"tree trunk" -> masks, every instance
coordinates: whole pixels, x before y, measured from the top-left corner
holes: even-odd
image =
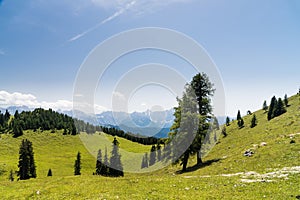
[[[200,151],[198,151],[197,154],[197,164],[198,166],[203,164],[202,157],[201,159]]]
[[[187,171],[186,170],[189,157],[189,153],[185,153],[184,156],[182,163],[183,166],[182,171],[183,172]]]

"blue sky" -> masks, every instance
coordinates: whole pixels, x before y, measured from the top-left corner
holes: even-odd
[[[37,0],[1,0],[0,8],[0,107],[23,104],[34,106],[52,107],[56,109],[68,109],[72,107],[73,84],[81,64],[91,50],[97,45],[113,35],[133,28],[150,27],[159,27],[173,29],[189,36],[195,40],[205,48],[218,67],[223,80],[226,97],[226,114],[234,117],[239,109],[245,114],[247,110],[255,110],[261,108],[263,101],[268,100],[274,95],[281,97],[286,93],[290,95],[295,94],[300,86],[299,76],[300,72],[300,2],[296,0],[259,1],[233,0],[226,1],[190,0],[65,0],[56,1]],[[186,67],[185,63],[169,55],[148,51],[131,55],[112,66],[106,77],[106,90],[99,90],[95,96],[98,111],[111,109],[110,101],[105,98],[111,94],[109,88],[113,81],[118,79],[118,75],[122,66],[132,63],[142,63],[157,62],[165,64],[175,65],[179,68]],[[131,110],[141,110],[146,109],[161,102],[163,108],[173,107],[176,102],[172,95],[165,93],[154,87],[149,87],[135,96],[137,100],[131,102]],[[186,76],[193,76],[192,72]]]

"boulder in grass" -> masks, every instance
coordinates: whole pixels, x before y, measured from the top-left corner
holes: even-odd
[[[267,143],[265,142],[261,142],[260,146],[262,147],[267,145]]]

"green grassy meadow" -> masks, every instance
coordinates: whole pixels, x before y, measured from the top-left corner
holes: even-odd
[[[295,199],[300,193],[300,171],[298,171],[300,164],[300,133],[300,111],[300,96],[294,96],[289,99],[289,106],[286,113],[269,121],[263,110],[255,111],[258,121],[257,127],[250,128],[251,115],[244,117],[245,128],[239,129],[235,120],[227,128],[227,137],[220,137],[218,144],[214,147],[204,159],[205,165],[199,169],[192,168],[196,161],[195,157],[189,161],[190,171],[182,174],[178,173],[182,166],[177,165],[171,165],[157,171],[148,173],[127,173],[121,178],[110,178],[91,175],[95,170],[95,154],[99,147],[105,145],[110,153],[110,144],[114,137],[99,133],[90,136],[84,133],[74,136],[65,136],[60,132],[52,133],[45,131],[41,133],[35,133],[27,130],[22,137],[15,138],[7,134],[2,134],[0,141],[0,199]],[[8,177],[10,169],[17,170],[19,144],[23,138],[28,138],[33,144],[37,169],[37,178],[24,181],[9,182]],[[123,152],[140,153],[148,152],[151,146],[146,146],[131,142],[118,137],[121,149],[122,162],[126,163],[130,156]],[[79,150],[82,156],[82,176],[73,176],[73,168],[75,157]],[[251,149],[255,154],[251,157],[242,156],[247,149]],[[53,177],[46,177],[48,168],[52,169]],[[292,167],[299,167],[293,170],[281,170]],[[262,141],[267,145],[261,146]],[[292,139],[296,143],[291,143]],[[83,144],[88,144],[88,148]]]

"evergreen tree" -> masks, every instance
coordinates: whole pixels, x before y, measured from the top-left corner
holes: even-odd
[[[106,165],[105,167],[102,161],[102,153],[100,149],[98,151],[96,165],[96,173],[94,174],[99,175],[105,175],[103,176],[107,175],[107,170]]]
[[[268,120],[272,120],[270,119],[274,118],[274,110],[277,105],[277,100],[275,96],[273,96],[271,100],[270,107],[269,105],[268,115],[267,116]]]
[[[266,113],[268,109],[267,103],[268,102],[264,101],[263,105],[263,109]]]
[[[100,171],[102,171],[102,175],[107,176],[109,175],[109,166],[110,164],[109,163],[107,151],[107,148],[105,148],[105,151],[103,163],[103,167],[101,168],[104,168]]]
[[[152,145],[150,152],[150,156],[149,165],[150,166],[154,165],[156,161],[156,149],[155,145]]]
[[[178,107],[175,108],[175,119],[173,124],[171,128],[171,132],[169,136],[169,145],[164,149],[167,154],[166,157],[170,157],[174,163],[181,161],[182,171],[186,170],[187,165],[190,155],[197,153],[197,163],[199,166],[202,162],[202,159],[200,155],[200,150],[205,137],[210,127],[208,123],[209,119],[210,119],[208,115],[200,115],[197,107],[198,102],[193,88],[190,84],[186,84],[185,90],[181,99],[177,98],[178,103]]]
[[[156,147],[157,155],[157,161],[159,162],[161,159],[161,153],[162,149],[161,151],[161,146],[159,142]]]
[[[203,163],[202,160],[200,153],[200,148],[201,150],[202,143],[208,131],[209,127],[206,120],[210,119],[212,111],[211,101],[211,97],[213,96],[215,90],[207,75],[204,73],[198,73],[198,74],[194,76],[190,84],[193,90],[194,95],[196,96],[196,100],[198,104],[198,114],[202,117],[199,117],[199,127],[194,140],[192,146],[190,153],[198,152],[197,153],[197,165],[201,165]],[[192,113],[192,115],[197,114],[197,113]],[[195,116],[191,117],[194,118]]]
[[[288,99],[287,94],[285,94],[284,99],[284,103],[287,108],[288,106]]]
[[[251,124],[250,127],[252,128],[256,126],[257,124],[257,119],[255,114],[254,114],[251,120]]]
[[[113,148],[111,154],[110,162],[109,175],[115,177],[124,176],[122,163],[121,162],[121,155],[119,153],[119,143],[115,137],[112,143],[113,143]]]
[[[286,112],[286,108],[285,110],[283,102],[281,98],[279,98],[277,103],[274,109],[274,117],[280,116],[282,114]]]
[[[19,119],[20,116],[18,110],[16,110],[14,115],[14,119]]]
[[[52,176],[52,171],[53,170],[49,169],[47,175],[48,177]]]
[[[4,115],[4,119],[7,123],[9,120],[11,115],[10,114],[6,108],[6,111]]]
[[[222,132],[223,136],[226,137],[227,135],[226,127],[224,126],[223,125]]]
[[[13,119],[14,124],[13,122],[13,137],[18,137],[22,135],[23,135],[23,130],[19,122],[20,121],[14,120]]]
[[[239,121],[238,119],[238,124],[239,128],[243,128],[244,126],[244,121],[242,117]]]
[[[242,119],[241,118],[240,110],[238,110],[237,117],[237,119],[238,121]]]
[[[145,153],[142,159],[141,169],[142,168],[143,169],[144,168],[148,168],[149,164],[148,163],[148,153]]]
[[[227,115],[226,120],[226,126],[229,126],[230,124],[230,119]]]
[[[74,166],[74,175],[81,175],[81,155],[79,151],[77,154],[77,155]]]
[[[34,156],[32,144],[29,140],[25,139],[25,140],[23,139],[20,147],[19,154],[19,162],[18,166],[19,168],[18,175],[20,179],[21,180],[25,180],[31,178],[36,178],[36,167],[35,165]]]

